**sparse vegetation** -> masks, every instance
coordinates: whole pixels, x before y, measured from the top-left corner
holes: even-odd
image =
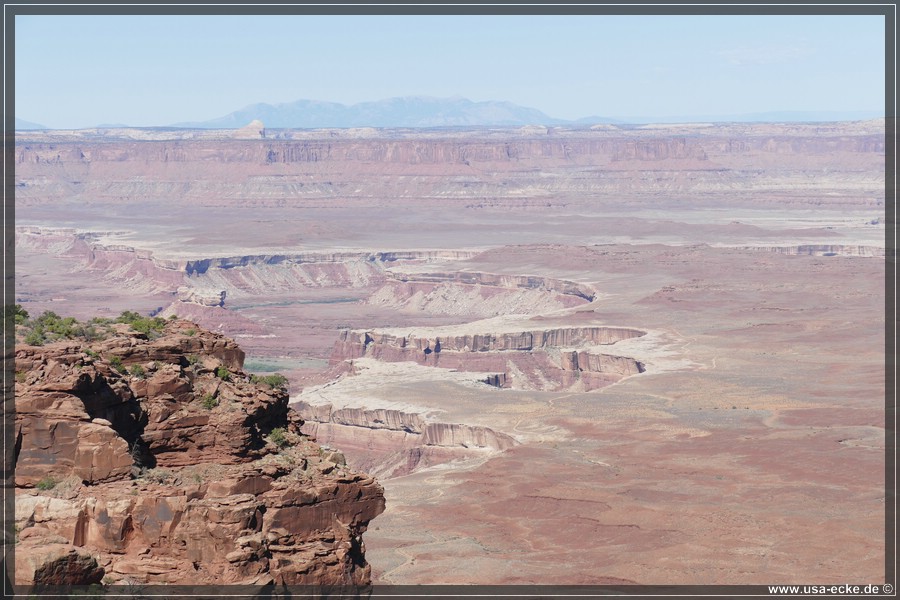
[[[231,375],[227,367],[223,366],[218,366],[215,372],[217,377],[225,381],[230,381]]]
[[[6,318],[15,320],[16,325],[24,324],[29,317],[29,313],[19,304],[5,305]]]
[[[123,365],[122,360],[119,356],[112,356],[109,360],[110,365],[116,370],[121,373],[126,372]]]
[[[280,448],[283,448],[290,444],[286,436],[286,429],[279,427],[273,429],[268,437],[268,440]]]
[[[76,320],[69,318],[64,322],[54,311],[45,311],[42,315],[32,320],[26,320],[22,322],[28,331],[24,338],[25,343],[38,346],[42,345],[46,342],[70,337],[73,332],[72,325]]]
[[[195,365],[199,362],[200,358],[197,354],[192,354],[187,357],[187,361],[189,365]]]
[[[46,476],[37,483],[35,487],[40,490],[45,491],[52,489],[58,484],[57,480],[50,476]]]
[[[137,378],[142,379],[146,376],[145,369],[140,365],[134,365],[129,369],[129,373],[133,376]]]
[[[144,317],[133,311],[124,311],[116,320],[116,322],[128,324],[134,331],[148,335],[148,337],[153,337],[159,334],[165,327],[166,323],[165,319],[158,317]]]
[[[151,482],[164,484],[173,478],[173,473],[167,469],[157,468],[153,468],[147,470],[142,473],[142,477]]]
[[[187,336],[192,337],[196,334],[196,329],[191,328],[191,329],[186,330],[185,333]]]
[[[288,379],[283,375],[279,373],[272,374],[274,375],[259,376],[254,374],[250,376],[251,383],[262,383],[274,388],[285,388],[288,383]]]
[[[46,311],[36,318],[30,319],[26,310],[15,311],[16,325],[22,327],[23,342],[30,345],[40,345],[58,340],[79,338],[89,341],[94,341],[104,339],[112,333],[109,327],[111,320],[98,318],[82,323],[73,317],[61,317],[53,311]]]
[[[201,405],[206,409],[210,410],[214,408],[219,405],[219,400],[214,395],[210,393],[205,393],[201,400]]]
[[[24,343],[30,345],[35,346],[39,346],[43,345],[46,340],[43,331],[37,330],[32,330],[25,335],[24,339]]]
[[[142,439],[139,437],[129,445],[129,454],[131,457],[135,466],[141,469],[145,469],[145,454],[146,448]]]

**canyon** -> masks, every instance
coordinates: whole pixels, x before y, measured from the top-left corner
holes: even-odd
[[[240,344],[245,372],[286,374],[297,430],[346,460],[345,470],[375,478],[384,491],[384,511],[367,527],[365,559],[377,584],[498,584],[679,585],[878,581],[884,579],[885,276],[894,259],[886,249],[884,121],[845,123],[723,124],[467,129],[219,130],[141,129],[17,132],[15,154],[16,300],[34,316],[47,309],[85,319],[132,310],[201,327]],[[180,469],[198,456],[193,448],[176,446],[158,455]],[[174,497],[170,489],[147,487],[146,497]],[[32,477],[25,462],[16,476]]]

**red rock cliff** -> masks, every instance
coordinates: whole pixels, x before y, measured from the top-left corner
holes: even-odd
[[[270,584],[365,585],[371,581],[361,537],[371,519],[384,511],[383,490],[371,477],[348,470],[340,453],[326,452],[300,433],[301,418],[288,408],[285,388],[253,379],[242,371],[243,352],[230,340],[183,321],[171,321],[160,332],[144,335],[120,324],[109,339],[55,341],[43,346],[16,345],[16,584],[39,584]]]

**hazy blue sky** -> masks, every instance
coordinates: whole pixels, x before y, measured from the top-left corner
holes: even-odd
[[[506,100],[538,109],[556,118],[722,114],[792,110],[850,111],[884,109],[884,18],[880,16],[707,16],[88,16],[15,16],[15,116],[54,128],[87,127],[107,122],[146,126],[215,118],[256,102],[278,103],[310,98],[347,104],[404,95],[461,96],[474,100]]]

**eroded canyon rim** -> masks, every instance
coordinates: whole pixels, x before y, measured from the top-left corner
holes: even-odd
[[[715,124],[571,129],[260,131],[256,139],[235,139],[228,131],[104,130],[16,134],[16,299],[32,313],[48,310],[87,317],[130,309],[184,317],[237,339],[257,365],[275,364],[292,379],[291,400],[318,441],[341,449],[352,466],[376,475],[384,486],[388,507],[365,534],[374,580],[389,583],[759,583],[884,578],[884,122],[833,124]]]

